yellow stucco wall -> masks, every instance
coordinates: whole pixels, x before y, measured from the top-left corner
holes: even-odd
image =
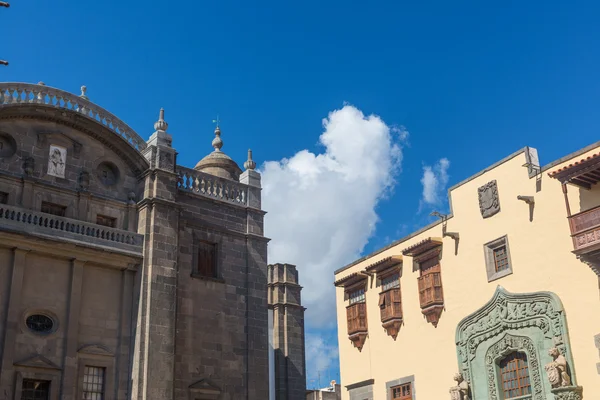
[[[453,376],[458,370],[455,342],[455,328],[461,320],[481,307],[491,299],[498,285],[513,293],[551,291],[559,296],[565,308],[578,384],[584,387],[584,398],[597,398],[600,393],[600,379],[596,365],[600,360],[594,341],[594,335],[600,334],[600,297],[598,276],[571,253],[573,249],[562,190],[559,182],[549,177],[547,173],[573,161],[567,161],[541,173],[541,190],[536,191],[536,180],[528,177],[525,153],[521,153],[452,190],[451,195],[453,217],[448,220],[447,231],[461,233],[458,254],[454,252],[454,239],[444,237],[441,264],[445,309],[436,328],[425,320],[420,310],[417,282],[418,272],[413,272],[412,258],[405,255],[401,277],[404,323],[395,342],[381,327],[378,299],[380,289],[370,279],[366,295],[369,333],[361,353],[348,340],[343,288],[337,288],[336,296],[342,385],[346,386],[374,378],[374,400],[386,400],[385,383],[414,374],[416,400],[436,400],[448,398]],[[484,255],[484,244],[508,234],[513,274],[488,283]],[[442,236],[442,224],[438,225],[336,274],[336,281],[385,257],[401,254],[402,250],[426,238]],[[497,180],[501,211],[489,219],[482,218],[479,208],[477,189],[493,179]],[[576,186],[568,186],[572,213],[580,212],[580,204],[587,208],[600,204],[600,187],[590,191],[580,191]],[[528,204],[516,199],[518,195],[535,196],[534,219],[530,222]],[[349,400],[349,392],[343,387],[342,400]],[[577,161],[588,154],[582,154],[573,158]]]

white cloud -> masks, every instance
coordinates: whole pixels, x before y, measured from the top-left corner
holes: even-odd
[[[303,303],[307,308],[307,325],[318,328],[335,326],[334,271],[359,257],[361,252],[374,232],[378,217],[375,209],[380,200],[385,197],[394,186],[394,178],[399,170],[402,154],[399,144],[407,135],[406,130],[388,127],[377,115],[366,116],[358,109],[349,104],[332,112],[323,121],[324,132],[320,135],[319,143],[324,146],[324,152],[316,154],[304,149],[287,159],[266,162],[261,168],[263,183],[263,207],[267,212],[265,223],[265,235],[273,239],[269,244],[269,263],[285,262],[297,265],[303,290]]]
[[[307,386],[314,388],[322,388],[328,386],[330,380],[336,378],[337,374],[332,371],[337,371],[339,359],[339,353],[336,341],[332,344],[326,342],[322,336],[318,336],[314,334],[307,334],[305,343],[307,364],[306,368],[307,374]],[[320,376],[320,386],[316,379]]]
[[[432,167],[427,165],[423,167],[423,175],[421,181],[423,188],[423,193],[422,202],[431,205],[437,205],[441,203],[444,198],[444,191],[448,182],[449,177],[447,172],[451,162],[446,158],[442,158]]]

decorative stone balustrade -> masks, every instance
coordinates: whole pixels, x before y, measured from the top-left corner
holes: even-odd
[[[20,83],[0,83],[0,108],[8,105],[25,104],[41,104],[78,112],[93,120],[100,123],[115,133],[137,150],[140,151],[146,148],[147,144],[134,130],[118,118],[106,110],[82,97],[54,88],[43,85]]]
[[[6,205],[0,205],[0,230],[24,233],[61,240],[84,243],[93,246],[104,248],[112,248],[142,255],[143,235],[135,233],[82,221],[72,219]]]
[[[247,201],[247,186],[238,182],[235,182],[199,171],[179,166],[177,166],[178,180],[178,189],[187,191],[216,199],[241,205],[246,205]]]

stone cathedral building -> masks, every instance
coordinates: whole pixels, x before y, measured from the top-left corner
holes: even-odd
[[[216,128],[212,151],[192,169],[177,165],[177,153],[162,109],[149,141],[145,141],[120,119],[87,99],[84,86],[79,96],[41,84],[0,83],[0,398],[28,400],[123,399],[180,400],[219,399],[276,400],[304,398],[304,386],[300,397],[294,395],[304,381],[304,353],[303,312],[295,267],[283,265],[267,266],[267,241],[263,233],[264,212],[261,207],[261,179],[250,151],[243,170],[223,152],[220,128]],[[268,306],[269,292],[280,293],[285,292]],[[274,331],[269,333],[269,314],[274,312]]]

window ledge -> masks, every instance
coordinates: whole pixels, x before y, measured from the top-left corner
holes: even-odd
[[[215,277],[210,277],[195,273],[190,274],[190,275],[193,279],[197,279],[215,282],[218,283],[225,283],[225,281],[223,278]]]

